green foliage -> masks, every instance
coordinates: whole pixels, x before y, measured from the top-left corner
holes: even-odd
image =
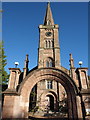
[[[3,43],[4,42],[0,41],[0,84],[7,84],[9,76],[5,70],[5,65],[6,67],[7,62],[4,50]]]

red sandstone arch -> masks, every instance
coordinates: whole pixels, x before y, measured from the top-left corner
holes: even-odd
[[[73,119],[77,119],[78,116],[77,115],[76,97],[76,96],[78,92],[78,90],[74,82],[67,74],[62,71],[58,69],[52,68],[39,68],[41,69],[37,69],[29,73],[28,75],[23,81],[20,86],[19,91],[20,96],[22,96],[22,102],[25,103],[23,107],[24,108],[20,110],[23,111],[23,109],[25,110],[24,115],[25,119],[28,115],[28,112],[29,98],[30,93],[35,84],[42,80],[47,79],[53,80],[52,79],[61,83],[65,89],[67,93],[68,103],[68,112],[69,110],[68,114],[70,119],[73,118]]]
[[[42,102],[42,98],[46,98],[48,95],[52,95],[54,97],[55,103],[54,108],[56,111],[58,106],[57,101],[57,97],[56,93],[52,90],[47,91],[43,92],[43,94],[41,96],[41,100]]]

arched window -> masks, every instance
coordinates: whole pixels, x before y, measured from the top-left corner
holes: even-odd
[[[46,61],[46,67],[49,67],[49,63],[50,62]]]
[[[53,60],[51,58],[47,58],[46,63],[46,67],[53,67]]]
[[[51,48],[53,48],[53,41],[51,41]]]
[[[49,49],[51,46],[51,42],[49,40]]]
[[[48,46],[48,44],[46,40],[46,49]]]
[[[49,67],[53,67],[53,64],[51,60],[49,63]]]
[[[45,48],[52,48],[53,46],[53,41],[48,39],[45,41]]]
[[[49,48],[49,41],[47,39],[45,42],[45,48]]]

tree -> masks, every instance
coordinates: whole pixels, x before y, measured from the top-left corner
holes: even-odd
[[[7,84],[9,76],[7,72],[5,71],[5,67],[7,63],[6,57],[5,54],[3,45],[3,41],[0,41],[0,84],[4,84],[3,85]]]

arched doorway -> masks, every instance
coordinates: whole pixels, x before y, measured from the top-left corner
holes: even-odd
[[[32,113],[35,117],[36,115],[41,116],[52,116],[52,117],[56,116],[66,118],[68,115],[68,110],[67,99],[67,95],[65,90],[63,86],[58,82],[54,80],[52,80],[52,87],[47,87],[47,80],[42,80],[36,84],[33,88],[30,94],[29,107],[29,111],[31,115]]]
[[[29,74],[28,75],[24,80],[21,85],[19,89],[19,92],[22,96],[22,102],[24,102],[25,103],[23,108],[24,110],[24,118],[27,118],[28,116],[29,101],[29,97],[31,90],[35,84],[42,80],[48,79],[50,80],[54,79],[55,81],[60,82],[65,89],[67,93],[67,97],[68,109],[68,118],[71,119],[78,119],[77,112],[76,97],[77,93],[78,95],[78,90],[73,80],[65,73],[61,70],[54,68],[41,68],[33,71]],[[28,107],[27,105],[28,102]],[[28,90],[29,88],[29,92]]]
[[[47,95],[48,103],[48,109],[50,110],[54,110],[54,97],[51,95]]]

